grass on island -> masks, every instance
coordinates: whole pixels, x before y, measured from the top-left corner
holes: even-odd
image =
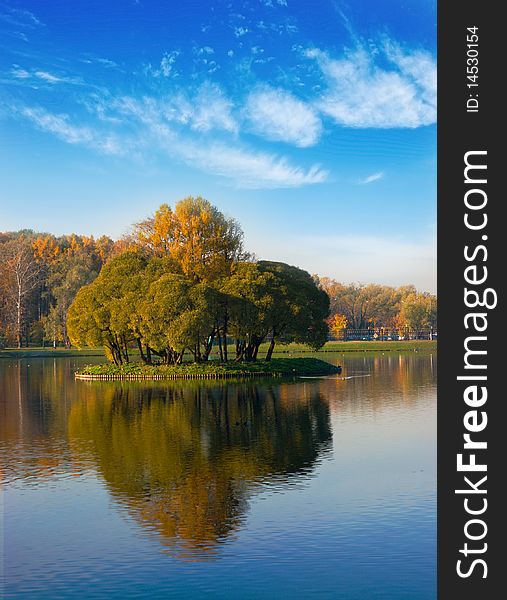
[[[395,351],[399,352],[408,351],[422,351],[435,352],[437,348],[437,341],[419,340],[406,340],[402,341],[330,341],[324,345],[320,352],[340,352],[338,353],[371,351],[378,352]],[[36,347],[17,349],[12,348],[0,349],[0,358],[36,358],[104,356],[103,349],[99,348],[68,348]],[[315,352],[302,344],[293,344],[283,345],[279,344],[275,349],[275,355],[286,354],[313,353]],[[259,351],[259,357],[265,355],[268,345],[262,344]],[[229,353],[234,354],[234,347],[229,345]],[[212,358],[216,358],[218,350],[212,352]],[[138,356],[137,352],[133,351],[132,356]]]
[[[208,375],[215,377],[228,376],[274,375],[281,376],[314,375],[328,375],[340,373],[341,368],[324,361],[314,358],[274,358],[268,362],[261,360],[248,363],[239,363],[232,361],[225,363],[220,363],[216,361],[211,361],[204,363],[186,363],[177,366],[167,365],[144,365],[140,363],[131,363],[119,366],[112,364],[90,365],[84,367],[78,374],[82,375],[101,375],[117,377],[139,376],[146,377],[155,376],[172,377],[185,376],[196,377]]]

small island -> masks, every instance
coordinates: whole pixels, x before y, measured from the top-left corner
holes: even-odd
[[[269,361],[261,360],[249,363],[242,363],[231,361],[225,364],[217,361],[211,361],[204,363],[184,363],[180,365],[148,365],[140,363],[131,363],[120,365],[111,364],[91,365],[85,367],[74,375],[77,379],[86,380],[142,380],[185,379],[215,379],[261,377],[286,377],[309,376],[322,376],[338,374],[342,371],[340,367],[318,359],[310,357],[306,358],[274,358]]]

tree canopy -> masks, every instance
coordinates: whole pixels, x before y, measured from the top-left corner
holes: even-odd
[[[219,210],[208,201],[200,197],[187,197],[177,203],[173,210],[168,204],[162,204],[153,216],[134,225],[131,235],[127,238],[132,245],[143,249],[151,254],[166,255],[173,259],[183,274],[200,281],[212,281],[229,273],[233,263],[246,257],[243,248],[243,233],[240,226],[234,219],[225,217]]]

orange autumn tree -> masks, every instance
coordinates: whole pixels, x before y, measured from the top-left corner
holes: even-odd
[[[235,220],[224,215],[208,201],[201,197],[187,197],[176,204],[173,210],[168,204],[162,204],[152,217],[135,224],[131,238],[133,243],[153,255],[168,255],[177,263],[183,274],[199,281],[212,281],[229,274],[232,264],[246,257],[243,247],[243,233],[239,225]]]

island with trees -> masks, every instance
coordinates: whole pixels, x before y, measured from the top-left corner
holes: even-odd
[[[108,261],[94,280],[80,289],[68,311],[66,330],[73,345],[103,346],[112,366],[90,367],[82,375],[134,378],[193,376],[262,375],[338,372],[337,368],[315,359],[273,360],[272,355],[277,341],[303,343],[314,349],[320,348],[327,340],[328,330],[329,298],[308,273],[296,267],[279,262],[253,261],[243,249],[243,234],[237,222],[224,216],[218,209],[202,198],[185,198],[172,209],[163,204],[152,217],[136,225],[122,252]],[[219,364],[209,360],[213,347],[218,347]],[[267,340],[269,345],[262,359],[259,355],[260,345]],[[134,348],[138,362],[131,366]],[[233,356],[229,350],[230,339],[234,344]]]

